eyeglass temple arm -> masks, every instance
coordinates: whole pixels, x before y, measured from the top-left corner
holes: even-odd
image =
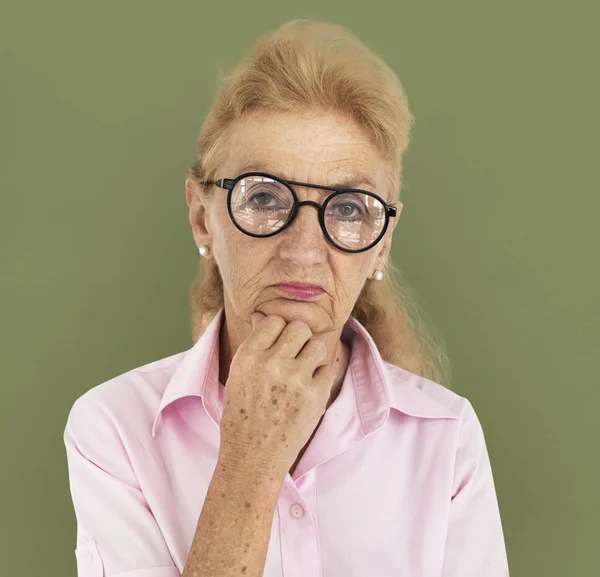
[[[215,185],[221,188],[223,188],[229,190],[233,187],[234,179],[229,179],[223,178],[216,181],[204,181],[201,183],[205,186]]]

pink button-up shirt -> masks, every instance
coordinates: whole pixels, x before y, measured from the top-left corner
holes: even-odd
[[[318,430],[294,472],[285,478],[274,515],[263,577],[507,577],[509,573],[502,526],[483,430],[470,402],[449,389],[384,361],[367,330],[352,316],[343,328],[342,339],[351,346],[350,362],[339,395],[326,412]],[[179,577],[183,571],[218,456],[221,418],[225,389],[219,381],[219,330],[225,313],[222,307],[193,348],[137,368],[91,388],[73,403],[64,432],[71,492],[77,521],[76,559],[79,577]]]

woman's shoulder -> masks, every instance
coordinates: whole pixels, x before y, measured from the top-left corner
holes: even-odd
[[[465,411],[469,411],[471,407],[469,400],[456,392],[441,384],[429,379],[406,370],[389,362],[383,361],[387,371],[388,381],[393,398],[399,402],[408,403],[409,397],[415,405],[418,401],[421,406],[430,408],[433,414],[438,413],[442,416],[447,416],[459,418],[464,415]]]
[[[171,378],[181,363],[187,352],[183,351],[134,368],[91,387],[74,400],[70,410],[66,426],[73,426],[76,421],[80,423],[92,418],[106,418],[115,424],[122,422],[131,424],[152,417],[158,409],[164,392]]]

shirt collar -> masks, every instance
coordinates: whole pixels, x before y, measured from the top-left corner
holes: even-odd
[[[342,340],[351,344],[351,356],[344,385],[349,376],[353,381],[358,409],[366,432],[370,432],[379,427],[391,407],[407,415],[423,418],[459,418],[460,414],[451,410],[444,404],[430,395],[421,388],[426,379],[389,363],[383,360],[370,334],[355,317],[350,316],[342,332]],[[202,397],[206,406],[214,407],[218,404],[219,346],[219,335],[225,307],[221,307],[192,348],[188,350],[166,387],[152,426],[152,434],[154,438],[165,407],[184,397]]]

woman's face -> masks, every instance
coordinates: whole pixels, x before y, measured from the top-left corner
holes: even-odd
[[[197,245],[210,247],[209,258],[215,258],[223,280],[226,317],[230,320],[233,315],[241,324],[250,323],[250,316],[254,311],[282,316],[287,322],[296,319],[305,321],[315,333],[340,332],[351,312],[365,281],[372,276],[375,269],[382,268],[390,248],[393,231],[402,207],[398,205],[398,216],[391,219],[384,238],[374,247],[361,253],[346,253],[329,244],[320,227],[317,210],[312,206],[300,207],[293,223],[280,233],[266,238],[256,238],[244,234],[231,222],[227,208],[227,190],[217,188],[213,199],[204,206],[194,199],[190,180],[186,184],[191,223]],[[352,186],[374,192],[390,203],[390,169],[367,138],[353,122],[343,117],[326,113],[305,115],[283,113],[246,120],[231,131],[227,141],[225,160],[215,178],[234,178],[245,172],[254,171],[266,172],[288,180],[325,185],[339,184],[352,178]],[[275,287],[276,283],[294,281],[318,284],[325,289],[315,301],[295,300]],[[307,187],[295,187],[299,200],[313,200],[321,204],[329,192]],[[358,174],[365,176],[362,183],[353,178]]]

